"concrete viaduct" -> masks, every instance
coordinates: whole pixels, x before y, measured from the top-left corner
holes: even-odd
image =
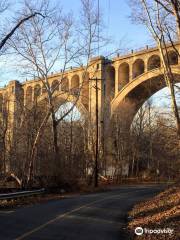
[[[163,75],[162,64],[160,58],[158,48],[147,48],[142,50],[125,55],[116,57],[110,60],[100,56],[91,59],[87,68],[82,66],[77,68],[71,68],[63,73],[53,74],[49,75],[49,84],[54,91],[54,95],[57,103],[75,102],[78,95],[77,107],[84,116],[88,116],[93,124],[95,120],[96,92],[94,87],[96,78],[98,78],[98,91],[99,113],[99,127],[103,122],[104,126],[103,130],[106,129],[112,116],[120,107],[122,103],[127,101],[132,103],[134,106],[134,111],[133,116],[148,98],[161,89],[165,87],[165,83]],[[4,88],[0,88],[0,115],[2,112],[4,103],[5,101],[9,111],[9,116],[12,128],[18,124],[20,115],[18,114],[19,108],[31,108],[36,101],[41,102],[46,99],[46,90],[41,79],[35,79],[27,81],[21,83],[17,81],[11,81]],[[170,62],[175,79],[176,82],[180,82],[180,60],[178,55],[174,49],[170,46],[168,49],[168,54]],[[176,44],[176,48],[180,53],[180,44]]]

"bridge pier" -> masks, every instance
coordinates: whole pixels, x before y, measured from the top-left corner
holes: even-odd
[[[2,143],[2,145],[5,149],[4,150],[5,152],[3,158],[6,157],[6,163],[4,166],[4,170],[5,172],[9,172],[12,166],[16,165],[15,164],[12,158],[13,150],[16,146],[16,133],[18,128],[19,128],[21,121],[21,114],[23,111],[24,106],[23,99],[23,89],[21,88],[21,84],[17,81],[10,81],[9,83],[4,90],[6,91],[2,91],[1,89],[0,94],[4,93],[3,94],[3,100],[1,108],[0,117],[2,126],[1,126],[3,134],[2,138],[4,143]]]

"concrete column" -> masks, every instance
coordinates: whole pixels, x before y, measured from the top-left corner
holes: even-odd
[[[148,58],[146,58],[141,60],[145,61],[144,62],[144,72],[146,73],[148,70]]]
[[[133,62],[129,63],[129,81],[130,83],[133,79],[132,77],[133,75],[133,63],[131,63]]]
[[[119,72],[118,71],[119,67],[117,64],[115,67],[115,96],[117,96],[117,95],[119,91],[118,92],[119,78]]]
[[[8,116],[7,123],[7,127],[6,140],[5,138],[7,150],[7,155],[6,170],[7,172],[11,169],[10,162],[11,164],[10,157],[11,157],[9,154],[13,148],[16,141],[15,136],[16,138],[16,132],[19,126],[21,118],[21,114],[23,110],[23,90],[21,84],[17,81],[11,81],[6,88],[5,93],[6,109]]]

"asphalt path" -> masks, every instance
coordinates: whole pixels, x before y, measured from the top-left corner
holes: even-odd
[[[0,210],[0,240],[19,240],[23,239],[28,240],[123,240],[130,239],[126,231],[127,215],[128,211],[138,202],[148,199],[163,189],[163,186],[157,185],[153,186],[128,186],[112,188],[110,191],[92,194],[72,196],[59,200],[53,200],[43,203],[19,208],[11,210]]]

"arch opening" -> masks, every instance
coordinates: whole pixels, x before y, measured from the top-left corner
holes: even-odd
[[[114,98],[115,94],[115,68],[112,66],[108,66],[106,69],[106,87],[105,92],[107,97],[110,99]]]
[[[118,95],[112,102],[111,108],[112,116],[117,113],[125,102],[127,104],[126,109],[129,108],[131,113],[130,119],[128,125],[131,125],[133,119],[135,115],[138,111],[139,109],[149,98],[162,89],[166,87],[166,85],[163,74],[159,73],[159,69],[158,71],[153,72],[151,77],[147,78],[148,75],[149,77],[149,73],[147,76],[143,75],[142,77],[137,79],[136,81],[131,84],[133,85],[128,85],[128,88],[124,89],[124,91],[119,93]],[[173,72],[175,83],[180,83],[180,74],[176,71],[179,71],[178,68],[173,68]]]
[[[3,110],[3,96],[4,95],[0,94],[0,114]]]
[[[74,95],[78,95],[79,93],[80,80],[78,75],[77,74],[73,76],[71,80],[71,93]]]
[[[161,63],[160,58],[158,55],[153,55],[148,59],[147,68],[148,71],[161,67]]]
[[[132,71],[132,77],[133,79],[139,76],[144,73],[145,67],[144,61],[141,59],[137,59],[133,64],[133,70],[132,68],[133,73]]]
[[[4,95],[3,102],[3,111],[4,109],[7,114],[9,111],[9,107],[10,97],[7,91]]]
[[[137,110],[137,111],[134,117],[133,122],[138,117],[139,113],[142,109],[147,108],[145,107],[151,108],[151,111],[153,111],[154,117],[157,117],[159,113],[161,113],[160,114],[164,112],[166,116],[171,110],[171,98],[170,96],[168,86],[167,88],[164,84],[161,88],[154,92],[145,99],[141,104]],[[178,106],[180,103],[180,99],[176,98]],[[147,120],[145,115],[144,117],[145,119],[143,120]],[[176,93],[177,95],[177,90]],[[178,83],[177,85],[179,85]]]
[[[19,95],[18,100],[22,105],[23,106],[24,106],[25,100],[25,93],[23,88],[21,88],[19,92]]]
[[[168,51],[168,53],[165,57],[165,60],[168,61],[169,64],[172,65],[177,65],[178,63],[178,55],[175,51],[171,50],[172,51]]]
[[[69,81],[67,77],[64,77],[61,81],[61,91],[66,92],[70,91],[69,90]]]
[[[157,179],[158,177],[167,179],[171,176],[172,179],[178,177],[177,165],[180,156],[178,147],[179,143],[178,141],[177,134],[175,119],[174,115],[172,113],[170,96],[168,87],[164,87],[154,93],[150,98],[146,98],[146,100],[140,107],[136,113],[132,121],[131,127],[129,132],[131,136],[127,141],[128,143],[131,138],[130,147],[134,152],[134,154],[130,153],[127,159],[129,159],[131,175],[134,176],[141,176],[145,179],[153,178]],[[174,170],[170,163],[173,158]],[[168,149],[174,149],[173,152]]]
[[[31,86],[28,86],[26,92],[26,105],[30,105],[32,102],[32,91],[33,93],[32,88]]]
[[[51,90],[52,92],[56,92],[59,91],[59,81],[58,80],[54,80],[51,85]]]
[[[118,91],[120,91],[129,81],[129,64],[127,63],[123,63],[119,66],[118,73]]]
[[[75,105],[73,109],[69,114],[67,114],[63,120],[67,122],[71,122],[80,121],[82,117],[82,115],[78,108]],[[62,117],[73,107],[73,103],[69,102],[62,104],[58,109],[56,112],[56,115],[55,115],[57,119],[63,118]]]
[[[40,84],[36,84],[34,88],[34,100],[38,100],[37,99],[41,94],[41,88]]]
[[[42,88],[42,94],[48,93],[47,92],[47,90],[45,85],[43,85]]]

